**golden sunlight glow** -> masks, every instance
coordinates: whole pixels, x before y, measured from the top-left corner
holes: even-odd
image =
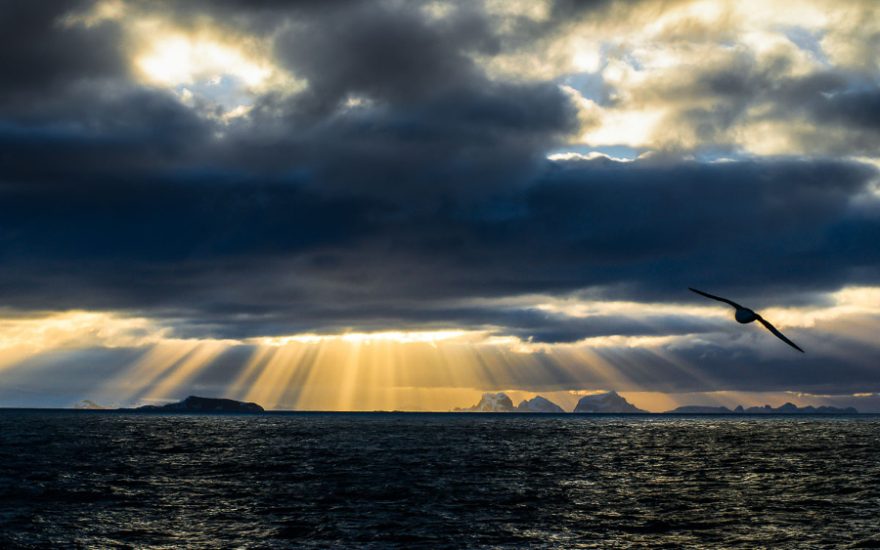
[[[147,398],[161,398],[170,394],[177,388],[193,379],[199,372],[208,366],[228,347],[227,343],[220,341],[208,341],[197,345],[181,360],[176,364],[174,369],[161,379],[147,394]]]
[[[147,318],[131,317],[101,312],[70,311],[35,317],[0,316],[0,370],[32,356],[46,351],[69,348],[106,347],[110,348],[125,347],[136,347],[158,343],[167,335],[168,331]]]
[[[880,288],[874,287],[847,287],[830,295],[834,305],[793,308],[768,308],[762,312],[768,319],[772,319],[777,326],[784,327],[814,327],[818,322],[829,321],[844,317],[880,315]]]
[[[286,336],[257,338],[253,340],[256,344],[268,346],[281,346],[291,343],[318,343],[326,341],[340,341],[355,343],[390,342],[403,343],[434,343],[440,341],[455,339],[471,339],[484,336],[486,332],[478,331],[452,330],[440,330],[438,331],[390,331],[366,333],[354,332],[324,335],[309,333]]]
[[[678,371],[709,391],[717,386],[705,369],[691,363],[676,349],[712,338],[690,335],[636,336],[601,336],[570,343],[542,344],[490,331],[462,330],[355,332],[332,334],[301,334],[245,340],[175,339],[158,321],[104,312],[73,311],[26,317],[12,311],[0,316],[0,371],[22,373],[16,366],[44,353],[118,347],[128,349],[126,363],[86,397],[100,403],[112,402],[125,406],[174,400],[205,387],[208,394],[255,401],[267,408],[324,410],[447,410],[474,405],[483,391],[506,391],[518,401],[540,393],[569,409],[584,390],[617,389],[639,407],[657,411],[695,402],[693,396],[673,397],[657,392],[656,368]],[[873,369],[876,357],[854,357],[851,342],[873,343],[880,325],[880,287],[850,287],[828,295],[829,305],[792,308],[768,308],[761,312],[781,328],[809,327],[814,334],[811,351],[845,357]],[[713,320],[731,314],[723,308],[710,305],[650,304],[528,296],[496,300],[499,304],[508,302],[575,319],[597,315],[619,315],[645,319],[645,311],[662,316],[689,315]],[[757,396],[705,394],[705,403],[729,406],[756,404]],[[784,353],[786,349],[770,345],[760,353]],[[220,357],[236,357],[235,361],[220,361]],[[775,396],[772,405],[782,404]]]
[[[631,108],[627,109],[603,108],[590,99],[586,98],[578,91],[568,86],[561,86],[562,91],[568,95],[576,107],[581,130],[578,142],[592,146],[609,146],[622,145],[634,147],[645,147],[653,143],[667,116],[666,108],[654,105],[639,109]],[[627,64],[615,61],[608,64],[602,71],[607,80],[629,81],[641,79],[642,75]]]
[[[662,303],[619,301],[563,299],[548,297],[543,297],[532,307],[546,312],[580,318],[596,315],[616,315],[642,318],[646,315],[694,315],[716,317],[722,316],[725,312],[711,305],[686,305],[671,303]]]
[[[225,75],[236,77],[250,87],[258,86],[272,74],[270,68],[246,57],[242,52],[232,47],[208,39],[191,37],[181,34],[172,34],[153,41],[136,60],[136,65],[148,80],[158,84],[172,86],[202,81],[216,83]]]
[[[602,60],[601,54],[597,48],[593,47],[585,47],[573,54],[572,63],[578,70],[589,72],[596,72],[601,68]]]
[[[622,110],[608,109],[601,114],[600,123],[597,127],[589,129],[581,136],[580,141],[585,144],[593,146],[607,145],[621,145],[633,147],[644,147],[652,144],[655,134],[662,126],[666,112],[660,109],[632,110]]]

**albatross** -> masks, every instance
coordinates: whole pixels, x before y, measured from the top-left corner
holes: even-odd
[[[754,311],[739,304],[731,300],[704,292],[694,288],[688,287],[691,291],[711,299],[723,302],[728,304],[736,309],[735,316],[736,321],[742,324],[750,323],[757,320],[772,333],[777,337],[795,349],[804,354],[804,351],[792,341],[785,336],[777,329],[760,315]]]

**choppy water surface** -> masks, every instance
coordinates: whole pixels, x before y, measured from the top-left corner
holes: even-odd
[[[0,413],[0,546],[265,547],[628,547],[632,546],[807,547],[880,547],[880,418],[876,417],[626,417],[376,414],[310,414],[243,416],[138,415],[109,413],[4,411]]]

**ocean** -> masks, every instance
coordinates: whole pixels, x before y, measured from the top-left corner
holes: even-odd
[[[880,547],[880,416],[642,416],[365,413],[305,413],[250,415],[129,414],[109,412],[0,410],[0,547],[5,548],[328,548],[645,548],[811,548]]]

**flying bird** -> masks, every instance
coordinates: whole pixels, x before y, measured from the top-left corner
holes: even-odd
[[[783,341],[800,352],[804,353],[804,351],[792,341],[785,336],[777,329],[760,315],[754,311],[730,300],[717,296],[689,287],[690,290],[705,297],[726,303],[730,305],[736,309],[735,316],[736,321],[742,324],[750,323],[757,320],[776,336]]]

